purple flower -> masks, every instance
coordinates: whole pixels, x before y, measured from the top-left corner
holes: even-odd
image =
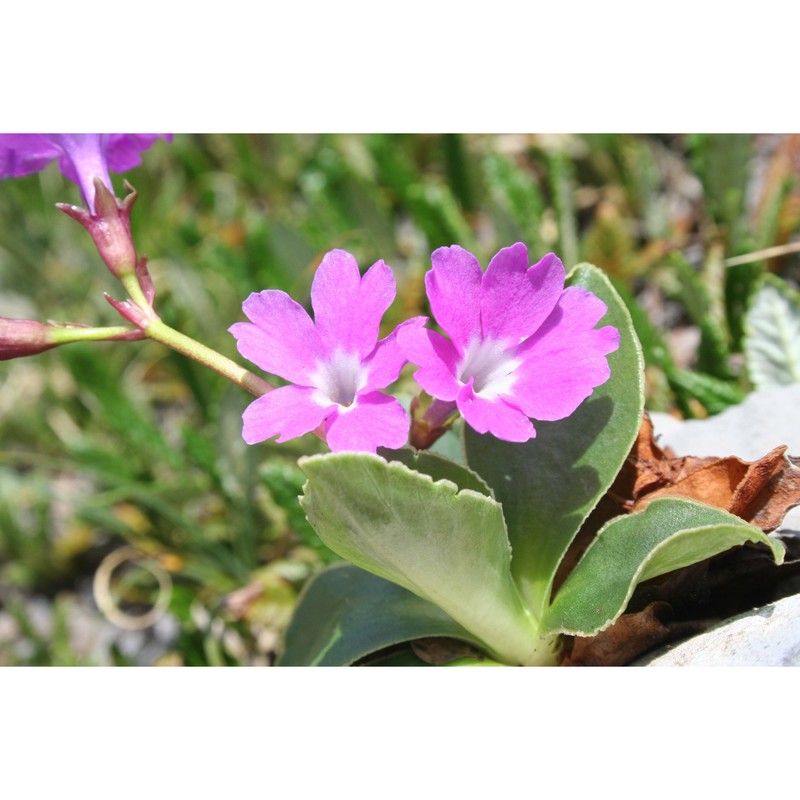
[[[398,331],[423,326],[425,317],[410,319],[385,338],[378,341],[380,320],[395,298],[395,282],[391,269],[380,260],[361,277],[355,258],[343,250],[333,250],[325,255],[315,275],[311,292],[314,322],[304,308],[282,291],[268,290],[251,294],[242,306],[250,323],[236,323],[229,329],[236,339],[239,353],[267,372],[280,376],[292,384],[267,393],[250,404],[243,414],[243,437],[249,445],[277,436],[280,443],[312,431],[324,423],[327,442],[332,451],[350,450],[374,452],[378,446],[396,448],[406,444],[410,419],[398,401],[378,391],[395,381],[406,361],[396,341]]]
[[[619,347],[619,332],[613,327],[593,328],[608,310],[600,299],[582,287],[564,288],[565,272],[561,261],[551,252],[530,268],[526,247],[519,242],[496,253],[484,274],[475,256],[458,246],[440,248],[432,254],[433,269],[426,274],[426,288],[434,318],[451,339],[418,326],[399,331],[398,343],[409,360],[421,367],[414,376],[427,394],[456,406],[470,426],[480,433],[490,433],[503,440],[523,442],[537,434],[529,418],[554,421],[569,416],[592,391],[607,380],[610,374],[606,356]]]
[[[39,171],[55,159],[59,158],[59,167],[64,176],[79,186],[90,211],[94,212],[95,191],[93,181],[95,175],[114,194],[108,170],[118,173],[125,172],[141,163],[140,153],[150,147],[156,138],[163,137],[171,141],[172,134],[0,134],[0,178],[20,177]]]

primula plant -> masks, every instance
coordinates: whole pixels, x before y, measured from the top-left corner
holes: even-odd
[[[280,665],[416,664],[427,643],[436,639],[447,653],[439,661],[458,664],[546,665],[559,663],[564,637],[592,637],[611,626],[625,610],[637,585],[749,542],[765,547],[780,564],[784,546],[740,515],[678,495],[657,498],[640,507],[619,492],[619,478],[643,426],[643,357],[626,305],[602,270],[584,262],[567,271],[554,253],[531,256],[522,242],[501,249],[483,270],[476,256],[457,243],[434,250],[424,284],[432,318],[412,316],[381,337],[381,321],[396,297],[393,269],[381,260],[362,272],[353,254],[334,248],[321,259],[311,287],[311,311],[278,289],[255,287],[241,308],[248,321],[225,320],[240,354],[266,374],[262,377],[164,323],[156,309],[157,287],[132,238],[130,217],[136,194],[127,183],[125,198],[116,198],[108,173],[128,171],[159,135],[0,135],[0,177],[28,175],[56,159],[64,175],[79,186],[85,207],[62,204],[58,208],[83,225],[127,296],[108,299],[123,320],[118,327],[0,318],[0,353],[4,359],[28,356],[71,342],[153,339],[204,365],[256,397],[243,412],[242,437],[252,447],[275,438],[279,444],[313,432],[331,451],[299,458],[306,480],[300,503],[320,539],[343,559],[308,582],[286,635]],[[418,385],[414,398],[391,395],[404,367]]]

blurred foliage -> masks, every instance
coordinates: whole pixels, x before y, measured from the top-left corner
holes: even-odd
[[[140,252],[150,256],[159,312],[169,324],[239,360],[227,326],[241,319],[241,302],[252,291],[278,287],[307,304],[313,272],[325,251],[338,246],[352,251],[363,268],[382,257],[396,270],[398,298],[385,320],[387,329],[413,313],[427,313],[422,282],[433,248],[458,242],[486,262],[501,246],[524,240],[533,256],[554,249],[568,266],[585,259],[607,270],[627,301],[646,353],[649,407],[694,417],[719,412],[751,389],[742,356],[747,304],[766,273],[777,273],[792,284],[800,277],[797,253],[746,258],[750,253],[790,243],[800,227],[800,137],[736,135],[367,135],[177,135],[172,145],[160,141],[144,155],[144,164],[125,176],[140,192],[133,225]],[[295,458],[320,447],[314,438],[248,448],[240,438],[240,414],[250,399],[214,374],[151,342],[69,345],[34,358],[0,363],[0,664],[155,663],[198,665],[271,663],[300,589],[309,575],[336,558],[312,533],[296,500],[302,481]],[[40,174],[0,184],[0,316],[117,325],[103,294],[122,295],[82,229],[54,209],[54,202],[78,202],[78,191],[52,166]],[[124,545],[155,558],[171,579],[171,630],[118,631],[104,621],[91,600],[91,580],[103,559]],[[409,400],[414,387],[406,375],[397,390]]]

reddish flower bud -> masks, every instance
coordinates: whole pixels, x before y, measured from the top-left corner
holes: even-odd
[[[94,214],[82,208],[67,204],[56,204],[59,209],[80,223],[89,232],[100,254],[110,271],[117,277],[136,271],[138,259],[130,228],[130,215],[137,196],[135,191],[131,191],[122,201],[117,200],[98,177],[94,177],[95,196]]]
[[[5,360],[37,354],[56,346],[52,326],[36,321],[5,318],[0,317],[0,360]]]

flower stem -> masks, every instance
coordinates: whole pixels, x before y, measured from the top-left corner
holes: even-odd
[[[434,399],[424,415],[425,420],[431,428],[442,427],[449,424],[458,411],[456,403]]]
[[[161,319],[156,319],[142,328],[147,337],[159,342],[205,366],[210,368],[257,397],[259,397],[277,388],[240,366],[230,359],[165,324]]]
[[[457,413],[457,407],[455,402],[450,402],[434,399],[422,416],[417,416],[417,410],[419,406],[419,397],[412,404],[412,423],[410,433],[410,442],[413,447],[420,450],[428,449],[445,433],[449,430]]]
[[[146,298],[142,289],[138,278],[134,272],[130,271],[120,275],[120,279],[131,299],[138,306],[143,310],[152,309],[151,303]]]
[[[100,327],[87,327],[75,325],[66,325],[62,326],[53,326],[50,333],[54,344],[62,344],[87,341],[102,341],[129,338],[134,333],[141,337],[140,333],[134,328],[126,326]]]

